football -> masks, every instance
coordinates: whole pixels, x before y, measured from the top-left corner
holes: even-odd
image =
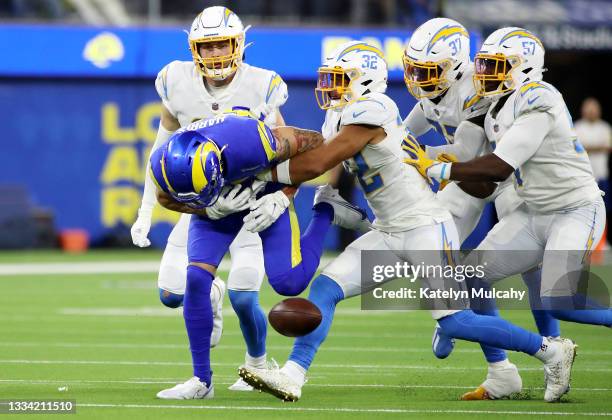
[[[322,315],[318,307],[307,299],[299,298],[288,298],[275,305],[270,311],[268,317],[270,323],[275,330],[282,335],[289,337],[299,337],[308,334],[316,329],[322,321]]]

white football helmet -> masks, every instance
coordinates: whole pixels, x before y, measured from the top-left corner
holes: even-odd
[[[532,33],[524,29],[516,27],[500,28],[487,37],[475,58],[475,66],[474,81],[477,93],[482,96],[498,97],[507,94],[528,81],[541,81],[544,70],[544,48],[542,42]]]
[[[470,64],[470,45],[469,34],[465,27],[452,19],[444,18],[434,18],[426,22],[416,29],[412,35],[403,56],[404,70],[404,79],[409,91],[416,99],[429,98],[435,98],[444,92],[457,80]]]
[[[388,74],[387,67],[383,52],[371,45],[361,41],[350,41],[342,45],[323,61],[323,65],[318,70],[318,82],[315,92],[320,109],[340,108],[368,93],[375,92],[383,93],[386,91]]]
[[[217,80],[223,80],[235,73],[241,64],[245,47],[245,34],[249,27],[245,28],[237,15],[228,8],[219,6],[205,8],[193,21],[188,38],[191,52],[196,66],[205,77]],[[227,54],[219,55],[201,56],[200,47],[206,43],[210,43],[219,47],[226,43],[230,46]]]

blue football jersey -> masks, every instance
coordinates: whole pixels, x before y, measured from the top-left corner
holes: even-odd
[[[205,119],[194,122],[178,131],[176,134],[194,131],[211,140],[222,150],[223,176],[227,184],[233,182],[251,177],[275,164],[276,150],[275,140],[269,128],[261,121],[252,117],[245,111],[232,111],[211,119]]]

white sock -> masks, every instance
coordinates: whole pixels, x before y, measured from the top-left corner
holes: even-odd
[[[488,364],[490,370],[502,370],[511,366],[508,358],[507,358],[503,360],[498,362],[493,362]]]
[[[291,378],[293,380],[302,386],[305,382],[306,371],[303,367],[289,359],[281,369],[281,371]]]
[[[546,362],[556,355],[557,350],[557,346],[555,346],[553,341],[546,337],[543,337],[542,344],[540,348],[533,356],[537,358],[542,362]]]
[[[245,365],[249,367],[262,369],[266,367],[267,356],[265,353],[261,356],[257,357],[253,357],[248,354],[248,351],[245,356]]]

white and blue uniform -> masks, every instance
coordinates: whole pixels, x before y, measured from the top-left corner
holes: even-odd
[[[476,95],[472,79],[474,70],[471,64],[460,79],[449,88],[438,103],[426,98],[421,100],[413,109],[405,120],[406,126],[417,138],[433,128],[446,138],[448,145],[432,147],[427,145],[427,154],[434,159],[440,153],[451,153],[461,161],[467,161],[491,151],[483,133],[479,135],[478,130],[483,131],[467,120],[484,116],[491,105],[491,100]],[[449,184],[446,188],[438,193],[438,198],[452,214],[459,233],[461,244],[470,235],[476,226],[487,202],[494,201],[499,220],[520,204],[520,200],[512,188],[510,182],[501,183],[493,195],[484,200],[470,196],[454,183]],[[460,134],[468,132],[467,137]]]
[[[375,216],[372,230],[351,243],[339,256],[322,270],[322,274],[332,279],[342,288],[345,298],[362,294],[377,284],[371,279],[361,279],[361,250],[389,250],[396,253],[398,260],[419,263],[425,260],[426,264],[442,265],[441,254],[434,261],[430,261],[433,257],[431,250],[457,249],[459,244],[457,233],[450,214],[438,201],[426,182],[415,169],[403,163],[401,143],[406,134],[397,106],[388,96],[380,93],[371,93],[339,110],[328,110],[322,130],[324,137],[329,140],[338,133],[343,125],[360,124],[382,127],[387,135],[381,142],[367,145],[351,159],[345,162],[345,166],[357,175],[360,185]],[[454,311],[433,311],[432,316],[437,319]]]
[[[512,179],[517,193],[524,203],[494,227],[477,249],[488,250],[483,257],[487,262],[487,279],[498,280],[527,270],[542,263],[542,275],[541,296],[546,297],[565,296],[573,294],[576,290],[568,290],[567,284],[562,284],[557,281],[567,273],[582,270],[585,256],[601,238],[605,224],[605,208],[586,153],[576,137],[571,117],[560,93],[550,84],[540,81],[524,83],[512,93],[492,105],[485,119],[485,130],[495,154],[515,169]],[[519,258],[503,261],[505,254],[498,251],[517,251],[532,251]],[[566,254],[553,251],[574,251]]]

